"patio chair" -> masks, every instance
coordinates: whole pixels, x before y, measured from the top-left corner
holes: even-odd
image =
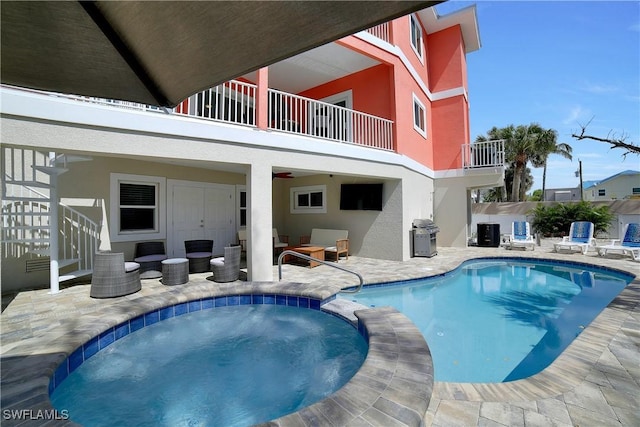
[[[106,298],[123,296],[137,292],[141,289],[140,274],[139,275],[140,264],[133,262],[125,262],[123,253],[100,252],[95,254],[90,292],[91,298]]]
[[[528,221],[512,221],[512,229],[510,239],[507,246],[509,249],[518,248],[524,248],[525,250],[530,247],[534,251],[536,244],[530,230],[530,225]]]
[[[244,229],[239,229],[237,233],[238,239],[238,244],[241,248],[241,253],[246,253],[247,247],[247,232],[246,228],[242,228]]]
[[[241,246],[224,247],[224,257],[220,257],[211,259],[210,263],[213,274],[213,280],[216,282],[230,282],[238,280],[240,272],[240,259],[242,250]]]
[[[214,242],[213,240],[205,240],[202,239],[198,240],[188,240],[184,242],[185,247],[186,257],[189,261],[189,273],[201,273],[210,271],[210,260],[211,260]]]
[[[289,235],[280,235],[275,227],[272,230],[273,247],[274,251],[274,255],[279,255],[285,248],[289,246]]]
[[[623,255],[629,255],[636,261],[640,261],[640,223],[630,223],[625,225],[623,232],[623,239],[613,239],[610,244],[598,246],[595,248],[600,256],[605,256],[608,251],[622,252]]]
[[[561,250],[567,250],[572,251],[576,248],[584,254],[586,254],[589,248],[593,246],[595,247],[595,239],[593,238],[594,230],[594,225],[592,222],[582,221],[576,221],[571,224],[569,236],[564,236],[562,241],[554,243],[554,251],[558,252]]]
[[[140,275],[141,279],[158,278],[162,276],[162,261],[168,258],[165,249],[163,242],[153,241],[155,242],[141,242],[136,244],[135,255],[134,261],[140,264]]]

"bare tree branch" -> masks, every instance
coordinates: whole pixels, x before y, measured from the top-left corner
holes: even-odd
[[[640,147],[632,143],[626,141],[628,135],[622,133],[621,137],[617,138],[615,133],[610,132],[606,138],[599,137],[585,134],[586,129],[593,119],[593,118],[585,125],[581,125],[581,132],[578,134],[571,134],[572,137],[578,140],[588,139],[600,142],[608,143],[612,146],[611,149],[618,148],[626,150],[622,155],[622,157],[626,158],[627,154],[633,153],[634,154],[640,155]]]

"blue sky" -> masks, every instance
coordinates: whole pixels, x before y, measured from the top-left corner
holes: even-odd
[[[472,141],[493,127],[536,123],[558,131],[558,140],[573,147],[573,162],[553,154],[548,160],[546,188],[574,187],[580,184],[574,173],[578,168],[578,160],[582,160],[583,180],[601,180],[624,170],[640,170],[640,157],[632,154],[622,157],[623,150],[610,148],[609,144],[573,139],[570,134],[576,133],[591,120],[586,133],[600,137],[627,135],[627,141],[640,146],[640,1],[449,1],[436,7],[441,15],[476,4],[481,48],[467,55],[468,66],[471,133]],[[533,190],[542,188],[542,168],[532,170],[534,181]]]

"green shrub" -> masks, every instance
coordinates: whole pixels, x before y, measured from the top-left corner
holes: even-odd
[[[532,223],[532,227],[534,231],[543,235],[554,237],[568,235],[572,221],[588,221],[593,223],[595,228],[594,234],[607,231],[614,216],[609,210],[608,206],[604,205],[596,207],[588,201],[565,203],[549,206],[545,206],[539,203],[531,212],[534,217]]]

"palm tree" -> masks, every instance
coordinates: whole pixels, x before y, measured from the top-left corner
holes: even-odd
[[[547,165],[547,161],[550,154],[557,154],[567,159],[572,160],[572,148],[569,144],[563,143],[557,143],[557,132],[551,129],[546,132],[545,136],[543,139],[545,143],[540,145],[540,152],[532,160],[532,165],[535,167],[543,167],[542,186],[542,201],[545,201],[546,177]]]
[[[517,202],[525,198],[526,186],[524,184],[526,177],[527,164],[542,151],[541,147],[545,146],[549,138],[548,131],[544,129],[537,123],[533,123],[529,125],[520,125],[516,127],[511,139],[505,147],[505,157],[512,160],[514,164],[514,176],[510,201]]]
[[[531,171],[527,168],[529,161],[535,167],[542,167],[546,161],[546,157],[556,149],[565,150],[564,146],[557,145],[557,132],[552,129],[545,129],[535,122],[529,125],[509,126],[502,128],[493,127],[486,135],[477,137],[476,142],[501,139],[505,140],[505,162],[510,163],[513,168],[513,179],[511,183],[511,190],[509,200],[516,202],[525,199],[526,190],[531,187],[532,183],[528,177]],[[502,200],[506,200],[507,191],[504,186]]]

